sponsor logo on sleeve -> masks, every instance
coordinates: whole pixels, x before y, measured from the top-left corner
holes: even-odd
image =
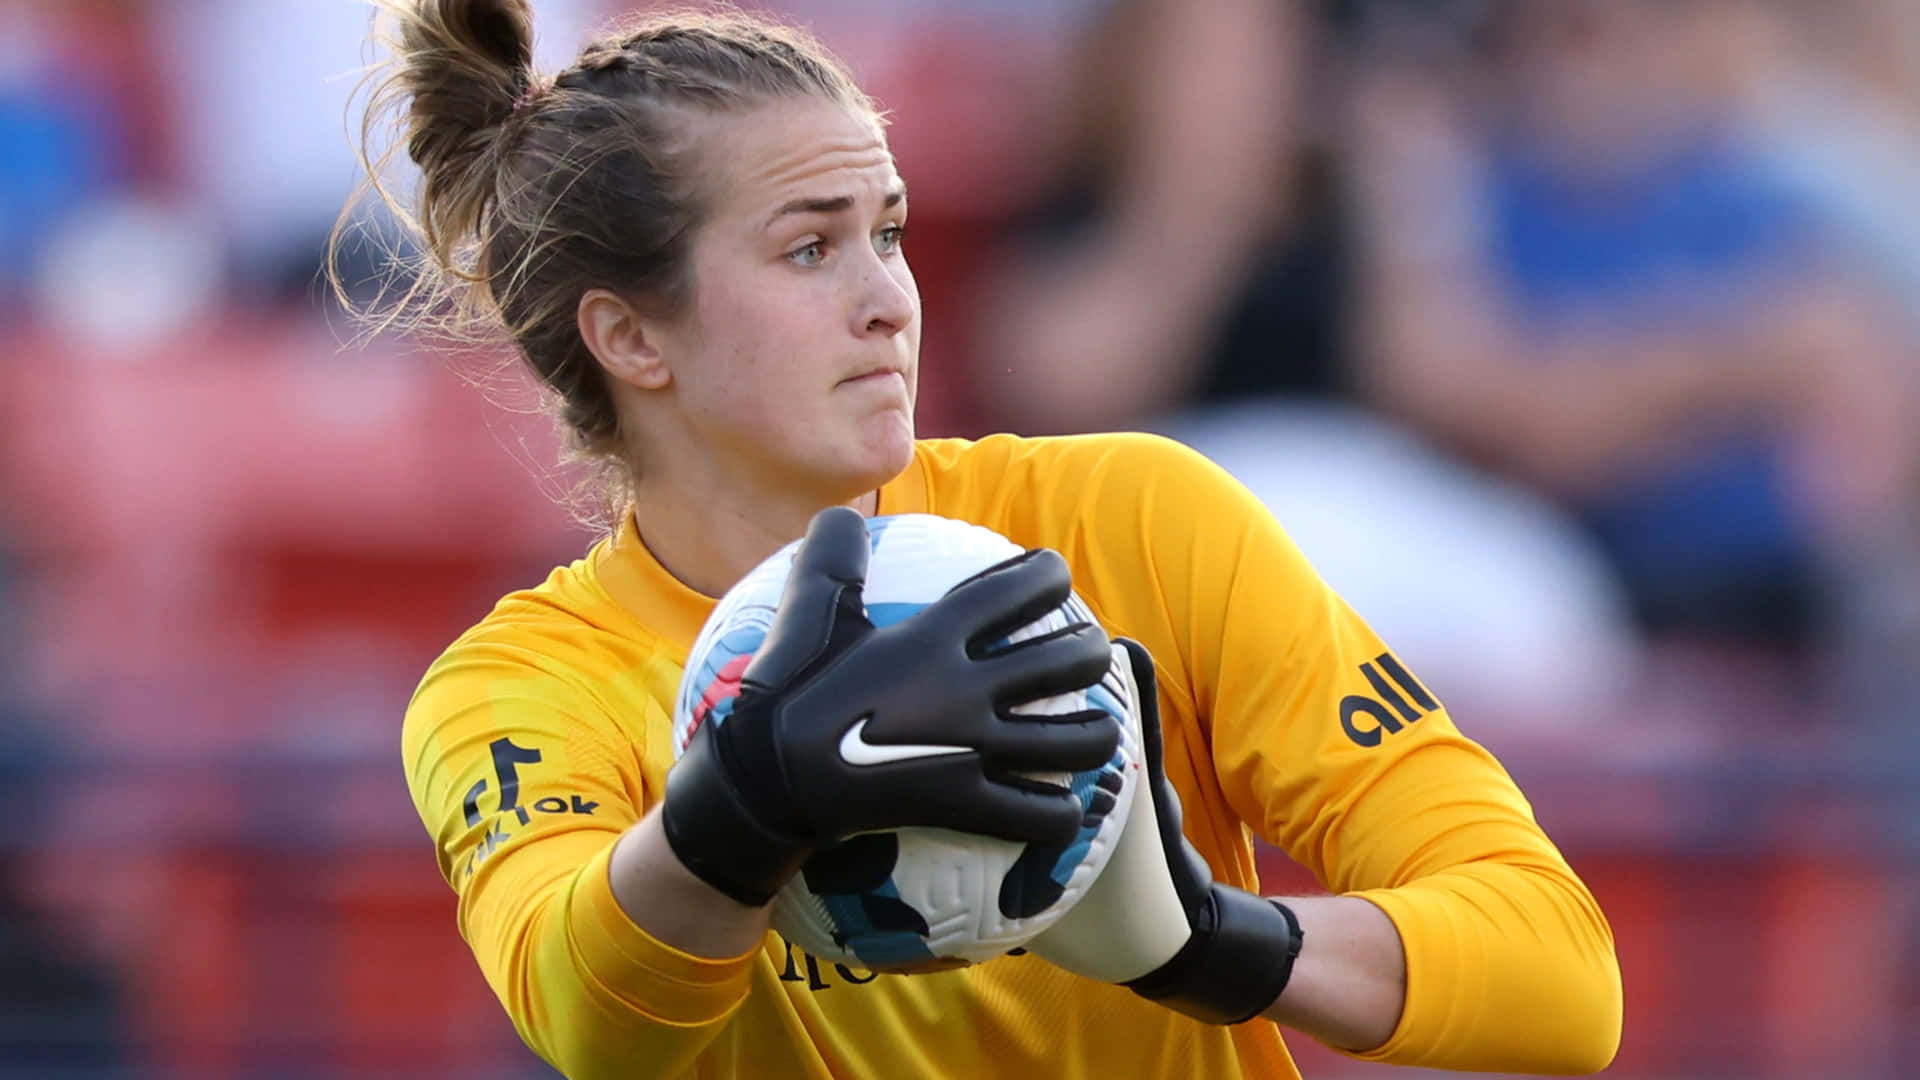
[[[577,795],[545,795],[524,804],[521,797],[520,767],[542,763],[543,755],[539,749],[519,746],[507,737],[494,739],[488,746],[498,795],[493,814],[484,835],[469,857],[465,870],[466,877],[514,835],[508,828],[530,826],[536,817],[571,814],[591,816],[600,804]],[[464,821],[469,828],[480,826],[487,817],[481,803],[492,789],[486,777],[474,782],[464,795],[462,805]]]
[[[1400,732],[1441,706],[1390,652],[1384,652],[1373,660],[1360,664],[1359,669],[1371,688],[1371,694],[1349,694],[1339,702],[1339,719],[1346,736],[1359,747],[1372,748],[1380,746],[1385,738]]]

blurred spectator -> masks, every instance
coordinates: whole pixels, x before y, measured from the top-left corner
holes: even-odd
[[[1417,440],[1339,401],[1349,397],[1350,231],[1322,117],[1339,99],[1345,47],[1394,4],[1233,2],[1210,6],[1206,20],[1171,0],[1109,3],[1084,33],[1075,103],[1052,189],[1015,234],[1010,262],[992,285],[978,370],[996,422],[1029,432],[1153,426],[1192,444],[1231,471],[1268,504],[1319,570],[1465,714],[1567,725],[1606,708],[1629,679],[1635,650],[1615,588],[1583,539],[1537,498],[1444,460]]]
[[[1385,56],[1356,99],[1351,164],[1365,218],[1362,316],[1368,384],[1379,401],[1449,445],[1552,493],[1582,517],[1626,585],[1641,624],[1654,632],[1801,650],[1829,615],[1831,557],[1862,523],[1899,518],[1910,504],[1915,456],[1910,338],[1859,258],[1832,233],[1804,189],[1788,181],[1750,130],[1747,89],[1778,28],[1779,8],[1756,0],[1551,0],[1505,5],[1492,65],[1484,70],[1430,54]]]
[[[1900,340],[1900,374],[1910,392],[1920,373],[1920,208],[1911,195],[1920,188],[1920,7],[1903,0],[1839,0],[1816,7],[1781,4],[1760,45],[1746,86],[1753,136],[1795,192],[1810,203],[1819,221],[1887,291]],[[1855,501],[1856,512],[1836,541],[1843,549],[1836,588],[1832,661],[1842,708],[1852,715],[1893,721],[1885,731],[1905,744],[1897,749],[1878,739],[1863,750],[1883,758],[1890,751],[1920,769],[1920,731],[1913,727],[1912,703],[1920,696],[1920,583],[1920,479],[1895,471],[1889,482],[1907,487],[1907,496]],[[1910,432],[1912,424],[1882,416],[1893,441]],[[1855,463],[1838,462],[1843,481]]]
[[[150,5],[115,0],[98,0],[55,6],[0,0],[0,315],[8,321],[44,326],[111,353],[177,327],[211,306],[220,283],[214,240],[206,224],[181,213],[174,105],[155,58]]]
[[[132,164],[128,145],[130,122],[115,91],[116,65],[98,63],[100,48],[88,46],[104,20],[94,4],[55,8],[16,0],[0,0],[0,318],[17,309],[54,231],[70,215],[124,184]]]
[[[1920,7],[1902,0],[1838,0],[1816,6],[1781,4],[1776,18],[1763,23],[1745,88],[1754,138],[1786,180],[1815,206],[1823,224],[1869,260],[1901,294],[1909,320],[1920,318],[1920,212],[1910,195],[1920,184]]]
[[[1033,434],[1135,426],[1178,404],[1217,390],[1324,389],[1331,381],[1336,250],[1329,210],[1302,176],[1298,128],[1308,27],[1301,3],[1267,0],[1218,0],[1198,19],[1182,0],[1113,0],[1091,13],[1072,64],[1068,117],[1048,191],[1022,216],[986,304],[977,380],[995,423]]]

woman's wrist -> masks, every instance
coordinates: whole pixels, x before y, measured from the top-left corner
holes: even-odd
[[[667,840],[658,807],[617,839],[610,861],[609,881],[614,898],[634,923],[659,941],[693,955],[716,959],[735,958],[760,944],[768,930],[769,907],[744,905],[702,881],[678,859]]]

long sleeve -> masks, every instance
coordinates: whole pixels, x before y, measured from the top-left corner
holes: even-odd
[[[1602,1068],[1617,1049],[1622,1010],[1620,977],[1610,929],[1592,896],[1539,826],[1526,800],[1497,760],[1461,732],[1430,690],[1319,577],[1273,517],[1243,487],[1203,457],[1164,440],[1134,435],[1090,440],[1066,452],[1093,455],[1080,469],[1082,497],[1133,527],[1130,532],[1109,518],[1097,546],[1063,533],[1057,542],[1082,547],[1076,585],[1092,591],[1094,607],[1108,626],[1141,638],[1161,665],[1168,773],[1189,803],[1187,831],[1227,880],[1246,881],[1252,869],[1244,828],[1281,847],[1333,892],[1364,896],[1392,918],[1404,943],[1409,981],[1403,1015],[1390,1041],[1365,1058],[1402,1064],[1487,1071],[1584,1072]]]
[[[442,872],[459,896],[459,924],[484,974],[529,1047],[574,1079],[675,1075],[686,1069],[745,998],[757,949],[737,959],[711,960],[690,956],[652,938],[631,921],[612,896],[607,866],[614,841],[644,812],[644,781],[633,746],[645,743],[644,731],[622,732],[604,709],[526,649],[468,641],[456,645],[428,672],[408,711],[403,738],[409,786],[416,808],[435,842]]]
[[[1429,689],[1318,576],[1277,524],[1237,483],[1201,472],[1182,487],[1214,507],[1208,549],[1217,565],[1186,561],[1194,610],[1187,612],[1198,712],[1211,719],[1211,753],[1222,792],[1240,817],[1310,870],[1334,892],[1359,894],[1382,908],[1397,925],[1407,954],[1408,990],[1401,1021],[1390,1040],[1365,1058],[1401,1064],[1490,1071],[1589,1072],[1603,1068],[1618,1048],[1622,990],[1611,932],[1595,900],[1539,826],[1516,784],[1489,753],[1462,734]]]

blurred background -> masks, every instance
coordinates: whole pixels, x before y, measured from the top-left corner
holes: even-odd
[[[1625,972],[1628,1020],[1616,1078],[1898,1078],[1920,1061],[1920,264],[1920,5],[1909,0],[799,0],[772,8],[813,26],[893,114],[895,150],[914,191],[912,258],[925,297],[924,434],[1154,429],[1201,447],[1265,499],[1319,567],[1511,771],[1612,919]],[[502,595],[578,555],[594,537],[571,522],[553,429],[498,355],[448,355],[358,333],[317,280],[323,242],[355,179],[346,115],[368,12],[351,0],[0,0],[0,822],[0,1077],[532,1077],[548,1075],[520,1046],[466,951],[402,780],[396,740],[405,700],[430,659]],[[537,0],[543,66],[564,65],[613,0]],[[1294,1037],[1309,1077],[1418,1075],[1357,1066]],[[1298,868],[1267,852],[1269,889],[1310,888]],[[374,255],[350,247],[350,276],[370,278]]]

